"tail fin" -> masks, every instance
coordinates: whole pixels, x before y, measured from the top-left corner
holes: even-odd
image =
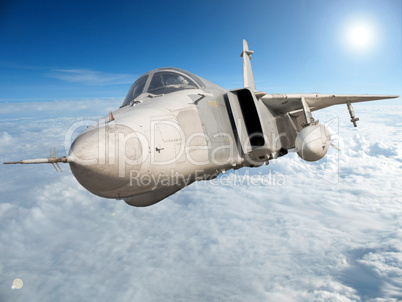
[[[253,74],[250,60],[251,56],[254,52],[255,51],[251,51],[248,49],[248,45],[246,40],[243,40],[243,52],[241,53],[241,57],[243,57],[243,86],[246,87],[256,90]]]

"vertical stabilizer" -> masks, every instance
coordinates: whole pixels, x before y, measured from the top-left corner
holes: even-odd
[[[254,52],[255,51],[251,51],[248,49],[248,45],[246,40],[243,40],[243,52],[241,53],[241,57],[243,57],[243,86],[254,90],[256,89],[253,74],[250,60],[251,56]]]

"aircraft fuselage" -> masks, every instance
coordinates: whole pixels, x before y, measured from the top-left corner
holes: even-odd
[[[211,179],[228,170],[245,166],[258,166],[271,159],[280,148],[280,143],[272,144],[264,141],[261,131],[264,127],[267,133],[278,133],[274,123],[267,123],[257,127],[261,132],[255,132],[255,137],[250,140],[247,131],[247,124],[236,128],[236,119],[244,124],[238,99],[243,98],[246,106],[250,106],[250,102],[256,102],[256,97],[247,89],[244,96],[238,96],[239,92],[232,93],[204,79],[177,69],[163,68],[149,72],[152,77],[161,72],[175,73],[183,77],[196,78],[200,81],[192,81],[197,87],[189,87],[164,94],[141,93],[112,114],[113,120],[108,116],[86,130],[76,138],[72,145],[68,159],[72,172],[77,179],[87,190],[101,197],[123,199],[131,205],[144,206],[152,204],[197,180]],[[258,113],[254,107],[254,120],[249,122],[260,124]],[[268,109],[266,107],[264,119],[274,121]]]

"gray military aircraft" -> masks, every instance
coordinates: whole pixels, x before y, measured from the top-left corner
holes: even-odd
[[[47,158],[24,160],[3,164],[26,164],[49,163],[60,169],[58,163],[69,163],[72,172],[81,185],[93,194],[106,198],[122,199],[129,205],[141,207],[154,204],[196,181],[212,179],[228,170],[244,167],[257,167],[295,150],[304,161],[316,161],[323,158],[332,144],[329,128],[314,119],[311,112],[338,104],[346,104],[354,127],[359,119],[355,116],[351,103],[393,98],[399,96],[373,95],[302,94],[270,94],[256,89],[250,61],[253,51],[249,50],[247,42],[243,39],[243,88],[227,90],[187,71],[175,68],[159,68],[142,75],[130,88],[121,107],[85,130],[73,141],[68,156],[58,157],[54,154]]]

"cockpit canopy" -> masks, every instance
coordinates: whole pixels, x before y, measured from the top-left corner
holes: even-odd
[[[122,107],[127,105],[141,94],[146,93],[153,95],[161,95],[170,93],[181,90],[205,88],[204,84],[199,77],[184,70],[176,68],[161,68],[150,71],[138,78],[130,88],[125,98]]]

